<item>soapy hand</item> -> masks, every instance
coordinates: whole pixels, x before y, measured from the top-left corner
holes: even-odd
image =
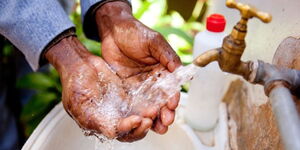
[[[179,58],[164,38],[158,33],[150,29],[137,20],[132,16],[131,9],[129,5],[123,2],[116,1],[107,3],[100,7],[96,12],[95,18],[98,27],[99,35],[102,41],[102,54],[104,59],[124,82],[130,87],[139,87],[144,80],[159,72],[162,74],[167,74],[174,71],[181,63]],[[175,116],[174,111],[178,104],[179,98],[179,90],[178,93],[165,100],[166,102],[159,106],[160,112],[157,117],[153,118],[155,122],[153,126],[153,130],[161,134],[165,133],[167,131],[168,127],[173,121]],[[170,95],[166,95],[166,97],[170,97]]]
[[[154,122],[150,119],[157,115],[157,108],[153,107],[149,107],[142,110],[138,110],[138,114],[142,114],[143,116],[140,115],[128,114],[128,108],[130,103],[130,99],[125,91],[121,80],[108,66],[100,57],[95,56],[88,52],[84,46],[80,43],[76,37],[69,37],[62,40],[48,51],[47,51],[45,55],[49,62],[56,68],[60,75],[63,88],[63,95],[62,99],[64,107],[73,119],[77,122],[79,126],[93,135],[102,134],[109,138],[121,137],[120,140],[125,141],[134,141],[143,138]]]

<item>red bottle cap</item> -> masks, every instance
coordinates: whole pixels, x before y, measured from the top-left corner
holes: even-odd
[[[223,15],[219,14],[213,14],[209,16],[206,21],[207,21],[207,23],[206,27],[208,31],[215,32],[223,32],[225,28],[226,22],[225,17]]]

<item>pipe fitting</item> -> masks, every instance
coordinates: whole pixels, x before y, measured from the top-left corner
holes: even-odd
[[[293,95],[297,94],[300,88],[300,71],[292,69],[279,67],[266,63],[262,61],[259,60],[255,62],[252,64],[253,70],[250,75],[252,79],[249,81],[255,84],[259,84],[264,85],[265,92],[268,97],[270,92],[275,86],[281,85],[291,90]],[[255,77],[253,81],[253,79],[254,75]]]

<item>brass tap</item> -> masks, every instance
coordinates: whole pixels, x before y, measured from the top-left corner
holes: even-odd
[[[246,47],[245,39],[247,32],[247,24],[248,20],[254,17],[258,18],[265,23],[269,23],[272,19],[270,14],[258,11],[257,9],[251,6],[240,3],[235,2],[235,0],[227,0],[226,5],[227,7],[236,9],[240,11],[241,18],[239,22],[235,25],[230,35],[229,35],[224,38],[222,47],[212,50],[206,52],[202,54],[195,59],[193,63],[198,66],[204,67],[213,61],[218,61],[219,66],[223,71],[243,76],[247,81],[251,72],[251,68],[252,62],[245,62],[241,61],[241,57]]]

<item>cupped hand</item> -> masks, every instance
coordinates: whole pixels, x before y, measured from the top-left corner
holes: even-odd
[[[76,37],[69,37],[62,40],[48,51],[45,55],[49,62],[56,68],[60,75],[63,88],[62,100],[65,109],[81,128],[85,129],[90,134],[95,135],[102,134],[109,138],[115,138],[120,137],[120,140],[131,142],[143,138],[153,123],[151,119],[137,115],[128,115],[128,108],[130,103],[130,99],[123,89],[123,85],[120,79],[108,66],[100,57],[95,56],[88,52],[84,46],[78,41]],[[157,109],[149,108],[138,112],[149,117],[157,116]]]
[[[163,37],[163,36],[147,27],[133,17],[132,15],[130,6],[123,2],[117,1],[115,2],[110,2],[102,6],[96,12],[96,16],[95,16],[98,28],[99,35],[102,41],[102,54],[104,59],[117,74],[120,78],[124,80],[130,88],[134,87],[138,87],[148,78],[158,73],[166,74],[175,70],[181,63],[179,58],[171,47]],[[160,114],[155,118],[155,123],[153,126],[153,130],[161,134],[165,133],[167,130],[169,125],[173,122],[175,114],[174,111],[178,104],[179,98],[179,90],[177,94],[167,96],[166,103],[160,106]]]

